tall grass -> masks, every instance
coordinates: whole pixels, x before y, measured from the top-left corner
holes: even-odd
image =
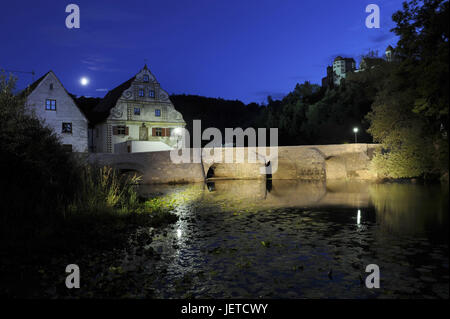
[[[127,175],[121,174],[113,168],[105,166],[101,167],[86,165],[80,168],[80,183],[73,203],[69,206],[69,210],[74,211],[74,210],[94,213],[114,209],[132,210],[137,208],[139,205],[137,190],[137,185],[142,177],[135,175]]]

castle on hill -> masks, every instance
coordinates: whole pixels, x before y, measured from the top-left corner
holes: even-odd
[[[327,74],[322,80],[322,87],[332,87],[339,86],[342,80],[346,78],[348,74],[355,72],[359,72],[367,70],[385,62],[389,62],[393,61],[394,57],[394,49],[390,44],[385,51],[385,57],[383,58],[372,56],[363,57],[360,63],[359,69],[356,68],[356,61],[352,58],[346,58],[339,56],[334,59],[332,66],[327,66]]]

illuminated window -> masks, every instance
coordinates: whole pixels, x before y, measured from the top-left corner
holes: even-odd
[[[56,111],[56,100],[46,99],[46,103],[45,108],[47,110]]]
[[[67,122],[63,122],[62,125],[62,133],[72,133],[72,123]]]
[[[161,110],[159,109],[155,109],[155,115],[156,117],[160,117],[161,115]]]
[[[136,108],[135,106],[134,111],[134,115],[140,115],[140,108]]]
[[[144,97],[144,90],[143,89],[139,89],[139,97]]]
[[[145,82],[149,82],[149,76],[148,75],[144,75],[143,77],[143,81]]]
[[[149,97],[154,98],[155,96],[155,91],[154,90],[150,90],[149,93]]]

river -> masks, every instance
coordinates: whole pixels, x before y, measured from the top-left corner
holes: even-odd
[[[162,256],[152,268],[153,293],[156,298],[449,298],[448,210],[448,188],[410,184],[371,184],[360,182],[339,182],[317,183],[293,181],[272,181],[217,180],[206,185],[199,184],[140,186],[140,193],[145,196],[166,196],[177,200],[176,212],[179,216],[178,222],[162,232],[156,233],[150,246]],[[370,264],[378,265],[380,273],[380,288],[366,288],[366,266]]]

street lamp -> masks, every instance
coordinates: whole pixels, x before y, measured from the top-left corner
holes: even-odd
[[[357,143],[357,137],[358,129],[359,128],[355,127],[354,126],[353,131],[355,135],[355,143]]]

